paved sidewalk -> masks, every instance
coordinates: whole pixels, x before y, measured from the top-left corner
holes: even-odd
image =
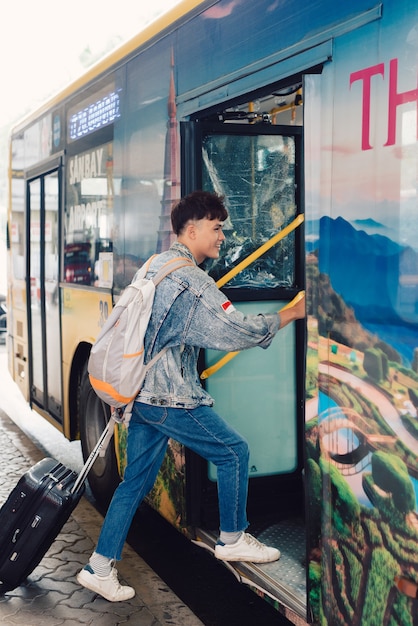
[[[118,564],[120,580],[136,588],[136,596],[131,600],[121,603],[111,603],[78,585],[75,578],[77,573],[86,563],[95,545],[103,518],[83,496],[83,498],[40,564],[22,586],[0,597],[0,625],[5,626],[19,625],[24,626],[77,626],[81,624],[103,626],[116,626],[122,624],[130,624],[136,626],[202,626],[202,623],[129,546],[125,546],[123,558]],[[0,506],[4,502],[22,474],[44,456],[6,414],[0,408]]]

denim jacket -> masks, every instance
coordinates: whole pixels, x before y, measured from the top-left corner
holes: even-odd
[[[148,371],[142,388],[136,400],[148,404],[178,408],[195,408],[200,405],[212,406],[214,402],[210,395],[203,389],[198,376],[197,363],[200,348],[230,352],[256,347],[268,348],[280,325],[280,317],[277,313],[245,316],[235,308],[218,288],[212,278],[198,266],[189,249],[179,242],[175,242],[168,251],[156,256],[151,263],[146,277],[151,278],[165,262],[181,255],[192,260],[194,265],[181,267],[163,279],[156,289],[153,308],[145,339],[145,363],[166,346],[170,347]]]

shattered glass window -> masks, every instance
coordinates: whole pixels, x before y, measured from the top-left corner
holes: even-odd
[[[291,223],[297,214],[296,199],[296,149],[294,136],[272,135],[223,135],[213,134],[205,137],[202,147],[203,155],[203,188],[223,195],[230,216],[224,225],[226,240],[222,246],[220,258],[212,262],[208,272],[217,280]],[[280,287],[292,287],[294,283],[295,249],[295,232],[291,232],[226,284],[228,288],[270,289]]]

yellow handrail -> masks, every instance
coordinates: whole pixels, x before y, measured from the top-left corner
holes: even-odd
[[[235,267],[217,281],[216,285],[220,288],[277,243],[304,222],[304,214],[299,214],[291,223],[252,253]],[[203,371],[200,376],[202,380],[206,379],[220,369],[227,363],[233,359],[241,351],[234,351],[226,354],[213,365]],[[299,301],[304,296],[305,292],[301,290],[295,297],[295,298],[280,310],[283,311]]]
[[[216,282],[216,284],[219,288],[223,286],[244,269],[277,243],[300,225],[304,220],[304,214],[299,214],[290,224],[280,231],[269,240],[262,245]]]
[[[202,380],[206,379],[215,373],[234,358],[241,351],[234,351],[226,354],[213,365],[203,371],[200,376]],[[289,308],[295,304],[305,296],[305,291],[300,291],[294,298],[281,309],[280,309],[279,313]]]

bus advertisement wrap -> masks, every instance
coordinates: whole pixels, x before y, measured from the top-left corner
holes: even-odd
[[[410,590],[418,587],[418,148],[418,6],[411,0],[332,2],[221,0],[214,2],[187,0],[131,40],[11,131],[9,234],[8,348],[10,371],[29,403],[71,438],[81,437],[83,453],[87,457],[109,413],[90,387],[86,367],[91,348],[113,305],[147,258],[168,249],[174,240],[169,213],[181,196],[198,189],[222,193],[229,216],[223,226],[226,239],[219,258],[205,267],[233,306],[248,314],[277,312],[305,289],[307,321],[292,324],[276,337],[268,350],[247,350],[234,354],[202,350],[199,375],[220,413],[250,444],[249,532],[281,550],[281,560],[263,565],[233,564],[237,579],[253,588],[295,625],[346,626],[417,626],[416,600]],[[217,535],[216,468],[172,440],[147,502],[189,538],[213,551]],[[121,424],[104,458],[98,460],[89,478],[95,498],[107,504],[125,469],[127,429]]]

